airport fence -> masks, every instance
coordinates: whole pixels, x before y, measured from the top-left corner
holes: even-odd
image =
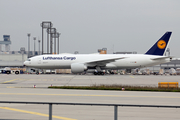
[[[118,106],[125,107],[149,107],[153,108],[151,107],[155,108],[153,107],[160,108],[180,108],[180,106],[174,106],[158,105],[140,105],[124,104],[103,104],[87,103],[65,103],[49,102],[20,102],[16,101],[18,102],[14,101],[0,101],[0,103],[4,103],[15,104],[45,104],[49,105],[49,120],[52,120],[52,105],[73,105],[88,106],[113,106],[114,108],[114,120],[118,120]]]

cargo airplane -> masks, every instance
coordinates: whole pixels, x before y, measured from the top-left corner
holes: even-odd
[[[24,62],[24,65],[32,68],[43,69],[71,69],[72,74],[73,73],[81,73],[85,71],[92,70],[93,70],[95,75],[101,75],[105,74],[101,71],[106,70],[127,69],[141,68],[146,67],[152,66],[168,62],[172,59],[170,56],[164,56],[165,51],[166,51],[169,40],[172,32],[166,32],[148,51],[144,54],[63,54],[43,55],[35,56],[31,58]]]

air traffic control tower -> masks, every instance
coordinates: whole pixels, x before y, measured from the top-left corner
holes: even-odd
[[[11,42],[10,39],[10,35],[3,35],[4,41],[0,41],[0,52],[4,50],[2,50],[2,45],[5,45],[5,50],[3,51],[8,52],[10,51],[10,46]]]

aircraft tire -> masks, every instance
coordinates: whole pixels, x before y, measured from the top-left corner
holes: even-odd
[[[8,74],[10,74],[10,71],[5,72]]]
[[[101,75],[104,75],[103,71],[102,73],[101,71]]]
[[[112,76],[114,73],[115,72],[111,72]]]
[[[18,75],[19,73],[19,71],[16,71],[15,74]]]
[[[98,75],[101,75],[101,72],[98,72]]]

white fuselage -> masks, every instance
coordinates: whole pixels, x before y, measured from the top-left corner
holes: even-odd
[[[30,58],[30,61],[26,61],[23,63],[27,66],[35,68],[44,69],[71,69],[71,64],[74,63],[81,63],[86,65],[89,67],[94,67],[96,64],[93,65],[93,61],[102,61],[103,64],[103,60],[110,59],[122,58],[124,59],[119,59],[105,64],[99,65],[102,69],[119,69],[138,68],[147,67],[157,65],[163,63],[170,62],[170,59],[168,58],[164,59],[160,59],[154,60],[152,59],[163,57],[163,56],[150,55],[142,54],[60,54],[56,55],[43,55],[37,56]],[[90,62],[91,62],[91,64],[87,64]]]

